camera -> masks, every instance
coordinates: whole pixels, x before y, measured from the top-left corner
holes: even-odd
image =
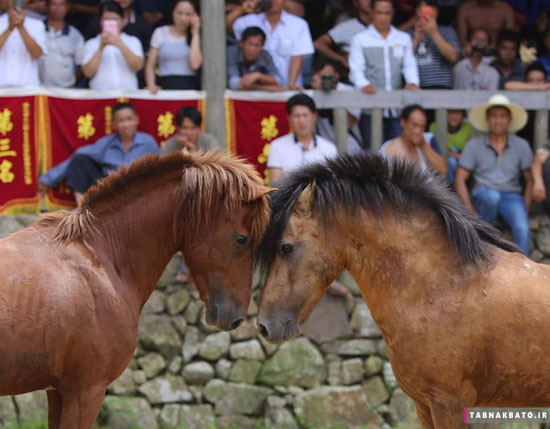
[[[483,55],[484,55],[486,51],[486,47],[483,45],[473,45],[472,48],[472,53],[479,53]]]
[[[258,0],[258,2],[256,6],[256,8],[262,12],[264,12],[268,11],[271,7],[272,1],[270,0]]]
[[[326,92],[330,92],[332,90],[336,88],[337,80],[333,75],[328,74],[326,75],[322,75],[320,79],[321,79],[321,89]]]

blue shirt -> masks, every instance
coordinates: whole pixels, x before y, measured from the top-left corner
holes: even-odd
[[[57,187],[67,176],[68,165],[75,154],[85,155],[101,166],[102,173],[106,175],[113,170],[118,170],[120,165],[128,165],[131,161],[135,160],[148,153],[158,154],[158,146],[153,137],[145,133],[140,132],[136,132],[133,143],[130,146],[128,151],[124,152],[123,145],[118,133],[113,134],[103,137],[93,144],[80,147],[66,160],[51,169],[45,174],[41,175],[39,180],[50,187]]]

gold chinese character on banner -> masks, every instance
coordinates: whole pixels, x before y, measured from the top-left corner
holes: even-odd
[[[12,113],[9,109],[5,108],[0,113],[0,133],[5,136],[6,134],[12,130],[14,125],[11,121],[11,117]]]
[[[165,138],[170,137],[175,131],[175,127],[173,123],[174,115],[168,111],[164,114],[160,114],[157,119],[158,125],[158,135]]]
[[[261,138],[264,140],[270,141],[274,139],[280,133],[276,126],[278,119],[273,115],[268,116],[270,117],[266,117],[261,120]]]
[[[3,183],[10,183],[14,182],[15,174],[10,171],[13,165],[12,163],[6,160],[3,160],[0,164],[0,181]]]
[[[82,115],[78,118],[77,122],[78,126],[78,138],[83,138],[87,140],[94,135],[96,130],[93,126],[93,122],[94,118],[90,113],[85,114],[87,115]]]
[[[258,157],[258,162],[261,164],[263,164],[267,162],[267,160],[269,153],[270,144],[268,143],[264,145],[262,152]]]
[[[16,156],[16,152],[12,150],[10,150],[10,141],[9,137],[4,139],[0,139],[0,157],[11,156]]]

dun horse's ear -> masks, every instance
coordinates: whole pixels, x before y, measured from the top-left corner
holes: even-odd
[[[313,182],[303,190],[294,207],[294,211],[299,214],[306,217],[311,217],[311,212],[315,191],[315,182]]]
[[[269,187],[265,187],[265,186],[260,188],[256,197],[256,198],[260,198],[268,194],[277,190],[277,188]]]

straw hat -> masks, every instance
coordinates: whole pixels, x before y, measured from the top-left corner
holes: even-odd
[[[482,132],[489,132],[489,127],[486,118],[486,111],[492,107],[499,106],[506,107],[511,113],[512,119],[508,127],[509,132],[514,133],[522,129],[526,125],[528,118],[527,112],[521,107],[511,103],[507,96],[500,94],[495,94],[489,98],[488,102],[477,106],[470,111],[469,118],[470,123],[477,129]]]

